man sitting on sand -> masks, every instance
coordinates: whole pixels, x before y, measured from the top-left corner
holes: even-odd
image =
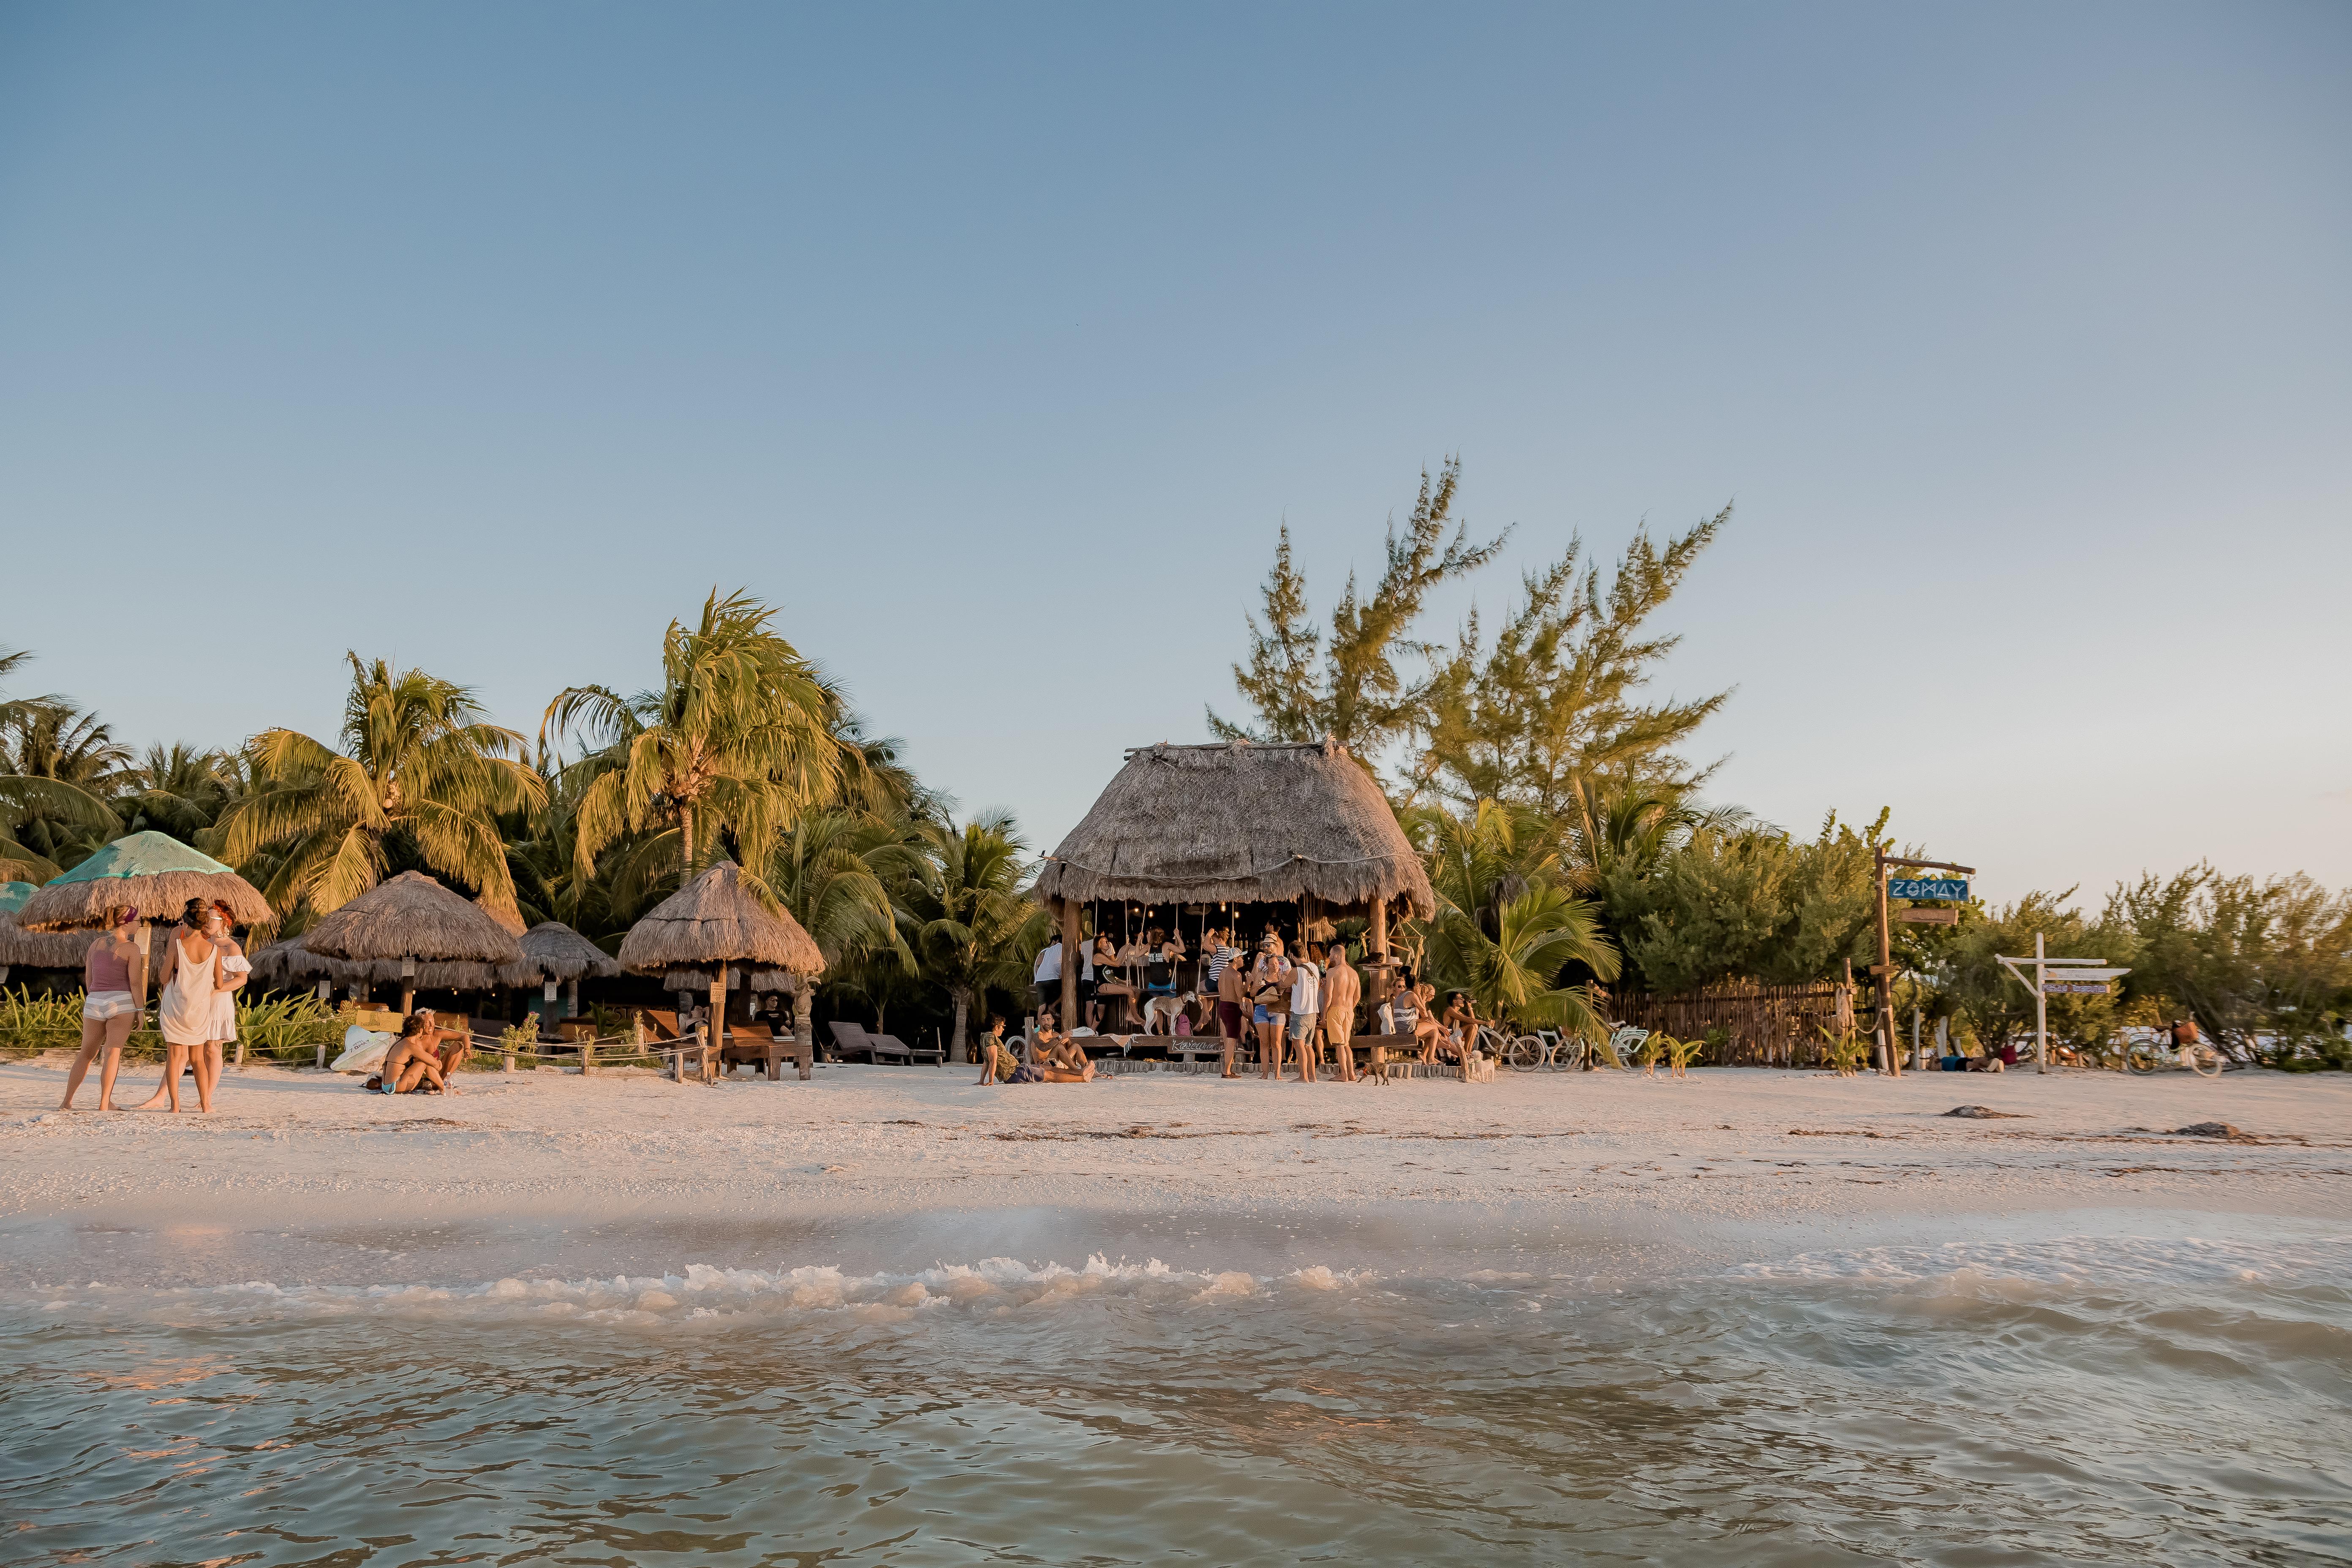
[[[1051,1015],[1041,1015],[1040,1026],[1034,1041],[1034,1065],[1023,1070],[1035,1076],[1026,1081],[1042,1081],[1050,1083],[1090,1081],[1095,1076],[1094,1067],[1074,1037],[1060,1033],[1053,1027]],[[1013,1081],[1024,1081],[1019,1074]]]
[[[453,1095],[459,1091],[446,1078],[470,1051],[470,1040],[466,1031],[437,1029],[432,1010],[420,1010],[408,1016],[399,1037],[388,1052],[374,1085],[386,1093],[416,1091],[422,1083]],[[456,1042],[444,1047],[445,1039]]]

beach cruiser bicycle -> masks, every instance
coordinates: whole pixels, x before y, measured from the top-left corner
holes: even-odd
[[[2179,1045],[2159,1038],[2132,1040],[2122,1050],[2123,1063],[2131,1072],[2143,1075],[2152,1074],[2168,1066],[2191,1071],[2207,1078],[2220,1077],[2230,1063],[2217,1048],[2200,1040]]]

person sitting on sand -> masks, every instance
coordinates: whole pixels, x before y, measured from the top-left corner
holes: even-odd
[[[385,1093],[415,1092],[423,1083],[452,1095],[459,1091],[445,1077],[470,1047],[462,1032],[436,1029],[432,1010],[419,1010],[406,1017],[400,1036],[387,1054],[378,1078],[370,1084]],[[455,1036],[461,1043],[445,1056],[440,1045],[445,1037]]]
[[[992,1018],[990,1029],[980,1038],[976,1053],[982,1070],[978,1084],[984,1085],[1012,1080],[1020,1064],[1004,1041],[1005,1020],[999,1016]]]
[[[1075,1037],[1058,1035],[1051,1044],[1041,1049],[1037,1069],[1043,1080],[1049,1083],[1084,1082],[1092,1080],[1096,1075],[1095,1067]]]

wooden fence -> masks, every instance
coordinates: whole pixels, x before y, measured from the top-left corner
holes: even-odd
[[[1866,1024],[1870,1005],[1864,986],[1835,982],[1792,985],[1729,982],[1692,992],[1672,994],[1629,993],[1610,997],[1602,1010],[1619,1022],[1685,1038],[1698,1038],[1718,1029],[1728,1032],[1727,1045],[1707,1052],[1703,1059],[1714,1065],[1806,1067],[1826,1064],[1822,1030],[1842,1031]]]

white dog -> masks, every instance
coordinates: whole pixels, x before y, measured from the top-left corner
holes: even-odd
[[[1161,1034],[1173,1037],[1175,1017],[1189,1004],[1194,1001],[1197,994],[1187,993],[1181,995],[1155,995],[1146,999],[1144,1013],[1144,1035]]]

